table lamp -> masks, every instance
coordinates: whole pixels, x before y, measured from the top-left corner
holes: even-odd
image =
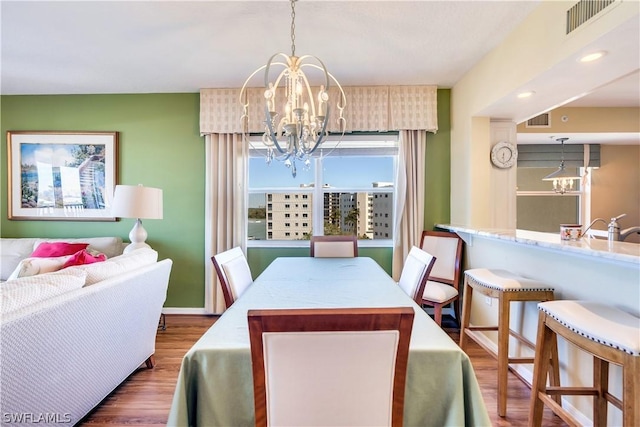
[[[136,249],[144,247],[150,247],[145,241],[147,237],[147,231],[143,228],[141,219],[163,219],[163,201],[162,190],[157,188],[147,187],[140,185],[135,186],[129,185],[116,185],[113,199],[112,210],[112,215],[116,217],[125,218],[135,218],[136,222],[129,234],[130,244],[124,249],[124,253],[128,253]]]

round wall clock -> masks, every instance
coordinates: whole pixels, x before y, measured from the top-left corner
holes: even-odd
[[[505,169],[511,167],[516,164],[518,154],[516,146],[513,144],[505,141],[501,141],[494,145],[491,150],[491,161],[496,167]]]

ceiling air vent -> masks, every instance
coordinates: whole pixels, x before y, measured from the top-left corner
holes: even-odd
[[[550,127],[550,114],[548,113],[544,113],[540,115],[527,120],[526,125],[527,128],[546,128]]]
[[[570,9],[567,12],[567,20],[566,35],[576,29],[605,8],[619,0],[581,0]]]

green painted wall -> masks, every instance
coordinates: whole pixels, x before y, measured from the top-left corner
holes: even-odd
[[[171,258],[174,262],[165,307],[204,307],[204,264],[209,259],[204,253],[204,178],[205,174],[204,141],[199,135],[199,94],[190,94],[7,96],[0,96],[2,140],[0,164],[0,237],[58,237],[119,236],[126,240],[134,221],[126,219],[115,222],[15,221],[7,220],[6,130],[119,131],[118,175],[117,182],[123,184],[141,184],[162,188],[164,200],[164,220],[145,220],[149,244],[159,252],[159,258]],[[432,229],[434,223],[449,223],[450,159],[450,89],[439,89],[438,94],[439,132],[428,135],[427,148],[425,219],[425,229]],[[251,248],[247,254],[254,278],[277,256],[308,256],[308,249],[292,248]],[[374,258],[387,272],[391,272],[391,248],[361,248],[360,255]]]
[[[204,181],[205,167],[203,138],[199,137],[199,94],[190,94],[23,96],[2,96],[0,106],[2,135],[1,164],[1,237],[60,237],[119,236],[126,241],[134,220],[126,219],[115,222],[23,221],[8,221],[7,216],[6,130],[42,130],[119,131],[118,171],[117,182],[123,184],[142,184],[163,189],[164,209],[162,220],[145,220],[144,225],[148,233],[148,243],[158,251],[160,258],[170,258],[174,261],[166,306],[176,307],[202,307],[204,298]]]
[[[424,228],[430,230],[434,229],[434,224],[439,223],[448,224],[450,220],[450,187],[451,154],[450,150],[451,142],[451,117],[450,113],[451,105],[451,89],[438,89],[438,132],[434,134],[428,133],[427,138],[427,145],[426,162]]]

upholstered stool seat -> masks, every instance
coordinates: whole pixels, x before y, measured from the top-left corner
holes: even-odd
[[[507,385],[509,364],[534,363],[534,357],[509,357],[509,337],[512,336],[526,346],[535,349],[535,344],[528,340],[523,336],[510,329],[510,303],[518,301],[549,301],[554,299],[554,289],[548,285],[531,279],[525,278],[504,270],[479,268],[465,271],[463,300],[462,321],[460,333],[460,347],[466,351],[467,338],[471,338],[498,359],[498,415],[502,417],[506,416]],[[498,325],[480,326],[470,324],[470,316],[473,296],[474,292],[498,299]],[[489,348],[475,335],[473,331],[498,331],[498,349],[497,354]],[[559,383],[559,369],[556,351],[550,355],[552,360],[549,366],[550,384],[555,385]]]
[[[603,426],[607,424],[607,402],[611,403],[623,412],[623,426],[636,426],[640,424],[640,318],[610,306],[596,302],[578,301],[549,301],[539,304],[538,346],[535,359],[530,420],[530,426],[541,426],[543,408],[545,404],[569,424],[578,424],[577,420],[558,404],[556,399],[551,399],[550,396],[558,397],[562,395],[590,395],[594,396],[593,415],[593,426]],[[593,387],[551,387],[547,387],[541,372],[547,372],[548,354],[556,350],[556,335],[559,335],[582,350],[593,355]],[[608,393],[608,372],[609,362],[622,366],[623,388],[621,400]]]

